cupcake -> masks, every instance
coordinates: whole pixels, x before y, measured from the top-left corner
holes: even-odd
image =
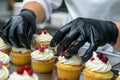
[[[11,59],[13,64],[18,65],[22,65],[29,64],[31,61],[31,56],[30,55],[32,51],[28,49],[24,48],[18,48],[12,47],[11,54]]]
[[[11,50],[11,46],[9,46],[4,42],[2,38],[0,38],[0,49],[4,50],[4,54],[5,53],[9,55]]]
[[[118,73],[119,75],[116,79],[116,80],[120,80],[120,70]]]
[[[35,50],[31,53],[32,63],[32,67],[35,72],[46,73],[51,72],[53,68],[54,64],[54,55],[53,51],[43,46],[41,47],[36,50]]]
[[[33,44],[35,45],[39,45],[40,47],[43,46],[43,45],[48,47],[50,44],[50,40],[51,42],[52,37],[48,32],[47,30],[42,30],[44,31],[39,31],[37,32],[39,33],[34,35]]]
[[[112,68],[110,63],[107,57],[105,55],[104,57],[102,53],[98,53],[98,54],[95,52],[93,52],[93,56],[85,63],[85,68],[83,70],[84,76],[84,80],[111,80],[113,76],[113,72],[111,71],[111,67]]]
[[[10,57],[1,50],[0,51],[0,60],[3,64],[5,66],[8,68],[10,65],[9,61],[10,63]]]
[[[7,80],[8,79],[9,73],[8,69],[4,66],[2,62],[0,62],[0,80]]]
[[[79,80],[82,68],[82,62],[81,58],[77,55],[72,56],[70,59],[66,59],[65,56],[64,58],[65,52],[62,52],[60,56],[58,58],[58,62],[56,63],[58,76],[60,79],[73,80]]]
[[[19,68],[14,72],[11,74],[10,75],[8,79],[9,80],[39,80],[38,76],[35,74],[29,65],[25,65],[24,67]]]

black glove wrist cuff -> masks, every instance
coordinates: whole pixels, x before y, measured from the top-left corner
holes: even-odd
[[[22,9],[20,14],[24,13],[28,13],[33,15],[35,18],[36,20],[36,15],[35,14],[32,10],[26,9]]]

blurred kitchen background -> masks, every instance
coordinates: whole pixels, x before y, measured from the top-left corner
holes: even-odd
[[[62,6],[61,4],[61,7],[56,10],[55,9],[51,15],[51,17],[49,21],[43,24],[41,24],[37,23],[37,28],[42,29],[48,28],[49,30],[53,30],[51,31],[52,35],[54,32],[53,31],[55,31],[63,25],[66,21],[67,16],[69,16],[67,12],[66,5],[65,7],[64,1]],[[20,11],[22,7],[22,1],[24,0],[0,0],[0,26],[3,26],[5,22],[6,23],[12,15],[16,15],[19,14]]]

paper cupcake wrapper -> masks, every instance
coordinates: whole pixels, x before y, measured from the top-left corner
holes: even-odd
[[[10,63],[6,63],[8,64],[2,64],[8,68],[10,67]]]
[[[116,80],[120,80],[120,77],[117,77]]]
[[[23,54],[19,54],[12,52],[11,53],[11,59],[13,64],[18,65],[22,65],[29,64],[31,61],[31,57],[29,52]]]

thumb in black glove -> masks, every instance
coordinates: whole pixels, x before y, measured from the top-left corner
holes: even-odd
[[[118,30],[116,26],[113,22],[109,21],[105,21],[92,19],[84,18],[78,18],[74,20],[64,26],[57,31],[54,35],[52,40],[51,41],[50,46],[54,47],[55,46],[58,44],[57,52],[58,56],[61,52],[65,51],[70,45],[70,48],[68,50],[66,56],[65,54],[65,58],[69,58],[76,54],[77,54],[78,51],[80,47],[81,47],[87,42],[91,43],[90,44],[89,48],[87,50],[83,56],[83,60],[87,60],[92,56],[92,52],[96,50],[99,46],[102,46],[106,44],[107,43],[112,44],[110,45],[114,45],[116,42],[118,34]]]
[[[1,29],[0,32],[0,37],[8,44],[12,46],[19,47],[24,47],[29,49],[31,48],[31,44],[33,35],[36,31],[36,17],[33,11],[26,9],[22,9],[19,15],[14,16],[11,18],[10,19]]]

